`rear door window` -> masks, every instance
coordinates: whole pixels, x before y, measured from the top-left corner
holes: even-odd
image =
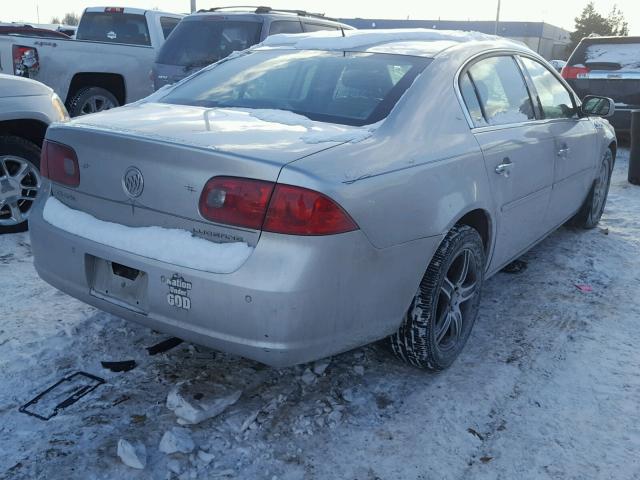
[[[323,31],[332,30],[340,30],[340,28],[334,25],[323,24],[315,23],[305,23],[304,25],[306,33],[307,32]]]
[[[140,45],[151,45],[150,38],[146,19],[144,15],[138,14],[115,13],[111,12],[85,12],[82,17],[76,35],[76,39],[83,40]]]
[[[544,115],[544,118],[550,119],[565,118],[572,118],[576,116],[576,110],[571,96],[569,92],[564,86],[548,69],[538,62],[525,57],[521,57],[522,62],[530,76],[534,85],[537,95],[537,102]]]
[[[291,34],[302,33],[302,24],[298,21],[275,21],[271,23],[269,31],[269,35],[282,34]]]
[[[522,74],[514,58],[510,56],[499,56],[484,59],[477,62],[467,69],[468,76],[475,89],[486,123],[490,125],[500,125],[524,122],[535,119],[535,113],[531,99]]]
[[[246,49],[259,42],[262,22],[215,20],[205,19],[199,20],[181,21],[175,29],[169,39],[163,45],[158,55],[157,62],[161,64],[184,66],[188,68],[197,67],[203,67],[226,57],[233,52]]]
[[[166,39],[173,30],[179,23],[180,19],[173,17],[161,17],[160,22],[163,34],[163,38]]]

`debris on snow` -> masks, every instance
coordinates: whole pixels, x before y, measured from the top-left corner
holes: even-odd
[[[126,361],[101,361],[102,367],[116,373],[121,372],[126,372],[131,370],[135,368],[137,364],[136,364],[135,360],[128,360]]]
[[[147,348],[148,354],[152,356],[161,353],[163,353],[183,343],[182,339],[176,337],[172,337]]]
[[[593,287],[589,286],[591,285],[581,284],[577,284],[575,285],[577,289],[584,293],[588,293],[593,292]]]
[[[188,429],[178,427],[174,427],[164,433],[159,445],[159,450],[164,453],[168,454],[177,453],[189,453],[193,451],[195,447],[195,444]]]
[[[183,425],[196,424],[220,414],[228,407],[237,402],[243,392],[220,384],[215,384],[201,385],[196,393],[190,381],[178,385],[169,394],[167,398],[166,406],[175,413],[178,418],[178,423]]]
[[[118,440],[117,449],[117,455],[126,466],[137,469],[145,469],[147,458],[146,448],[144,444],[140,442],[132,443],[122,438]]]

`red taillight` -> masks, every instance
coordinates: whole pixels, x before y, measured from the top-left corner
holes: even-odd
[[[106,7],[104,10],[105,13],[124,13],[124,8],[122,7]]]
[[[37,49],[30,47],[17,45],[13,45],[12,50],[14,73],[17,76],[29,77],[29,72],[36,72],[39,68],[39,59]]]
[[[55,182],[74,187],[78,186],[80,182],[80,176],[79,165],[76,153],[71,147],[57,143],[45,140],[42,148],[41,163],[40,167],[41,175]]]
[[[279,233],[297,235],[326,235],[343,233],[356,230],[357,226],[351,218],[340,206],[327,196],[315,191],[295,186],[278,184],[275,189],[271,200],[264,225],[262,230]]]
[[[207,182],[200,196],[199,205],[200,212],[203,217],[213,222],[278,233],[296,235],[326,235],[344,233],[359,228],[348,214],[335,202],[323,194],[305,188],[257,180],[232,177],[214,177]]]
[[[586,67],[572,66],[564,66],[561,72],[562,77],[566,79],[575,79],[580,78],[585,76],[589,73],[590,69]]]
[[[201,194],[199,204],[200,213],[205,218],[214,222],[255,229],[260,229],[262,225],[274,184],[271,182],[231,177],[214,177],[207,182]]]

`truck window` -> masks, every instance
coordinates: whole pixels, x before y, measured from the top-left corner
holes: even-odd
[[[302,33],[302,27],[299,21],[273,21],[270,26],[269,35],[281,34],[282,33],[289,34]]]
[[[76,39],[105,42],[139,45],[150,45],[151,43],[145,15],[107,12],[85,12],[82,17],[76,35]]]
[[[171,17],[160,17],[160,23],[162,30],[165,40],[173,30],[178,24],[180,20],[179,18]]]
[[[242,21],[193,20],[180,22],[170,37],[160,49],[157,60],[158,64],[175,65],[186,67],[203,67],[228,56],[234,51],[243,50],[259,42],[262,23]]]

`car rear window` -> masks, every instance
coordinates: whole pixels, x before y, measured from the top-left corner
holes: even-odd
[[[87,12],[83,14],[77,32],[76,39],[116,43],[120,43],[138,45],[151,45],[150,38],[145,16],[140,14],[110,13],[112,12]]]
[[[262,23],[242,21],[214,20],[203,20],[193,21],[183,21],[179,23],[161,49],[158,55],[157,63],[187,67],[203,67],[226,57],[234,51],[243,50],[259,42]]]
[[[640,43],[621,43],[617,44],[611,43],[595,43],[586,46],[584,64],[592,69],[613,70],[640,70]]]
[[[371,124],[385,118],[416,77],[430,63],[430,59],[398,55],[340,52],[306,51],[285,52],[261,51],[244,55],[204,71],[177,87],[160,101],[168,103],[210,107],[226,107],[285,110],[303,115],[313,120],[356,126]]]

